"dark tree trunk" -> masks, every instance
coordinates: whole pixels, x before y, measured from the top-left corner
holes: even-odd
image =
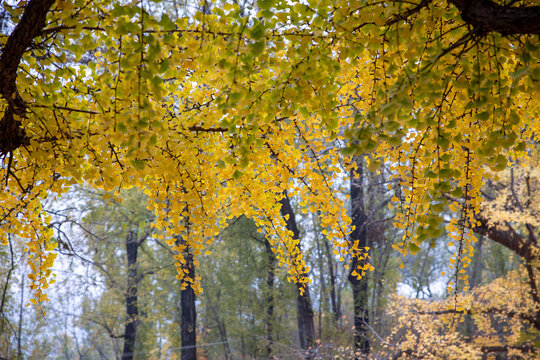
[[[266,286],[267,284],[267,298],[266,321],[266,332],[267,348],[266,346],[267,356],[270,358],[272,355],[273,335],[274,321],[274,293],[275,271],[275,255],[272,250],[269,241],[265,238],[265,244],[266,252],[268,263],[268,268]]]
[[[196,310],[195,301],[196,297],[192,286],[188,285],[183,289],[181,291],[181,333],[182,345],[181,360],[197,360],[196,343]],[[193,255],[188,245],[184,242],[186,249],[184,255],[186,262],[184,266],[187,271],[187,278],[195,280],[195,271],[193,259]]]
[[[35,37],[39,36],[41,30],[45,27],[47,14],[55,1],[53,0],[32,0],[27,3],[23,14],[1,50],[0,63],[0,94],[5,100],[7,104],[0,120],[0,157],[6,156],[21,146],[30,143],[24,130],[20,127],[21,123],[20,118],[26,116],[27,106],[17,90],[16,80],[18,67],[23,55],[31,45]],[[9,176],[9,165],[8,172],[7,176]]]
[[[354,314],[355,359],[359,359],[362,354],[367,355],[370,351],[370,345],[368,335],[368,326],[369,322],[368,309],[368,280],[367,275],[359,279],[351,273],[361,265],[356,257],[353,257],[348,279],[351,284],[353,294]],[[359,242],[358,248],[362,248],[368,246],[366,231],[366,216],[364,210],[363,177],[363,164],[361,158],[355,156],[354,160],[359,167],[355,170],[351,170],[350,179],[350,192],[352,221],[351,225],[355,227],[350,236],[350,243]]]
[[[315,340],[315,331],[312,306],[310,296],[309,285],[307,284],[296,284],[297,288],[297,316],[300,346],[303,350],[308,350],[313,347]],[[281,213],[286,221],[287,229],[293,232],[294,239],[300,240],[299,231],[295,220],[295,216],[288,197],[285,191],[285,197],[280,201],[281,205]],[[298,243],[299,251],[300,249],[300,243]],[[303,292],[301,290],[302,286],[304,287]],[[309,351],[308,353],[308,358],[310,358]],[[303,275],[308,275],[304,273]]]
[[[491,0],[450,0],[460,11],[462,19],[474,27],[486,32],[498,32],[505,35],[520,34],[540,34],[540,6],[528,6],[520,7],[501,5]]]
[[[125,244],[127,257],[127,287],[125,295],[126,305],[126,315],[124,335],[124,345],[121,360],[132,360],[134,356],[135,346],[137,333],[137,329],[139,321],[138,316],[138,283],[139,281],[137,271],[137,259],[139,243],[137,233],[136,231],[129,231],[126,236]]]
[[[300,344],[303,350],[309,350],[313,347],[315,340],[315,331],[312,306],[310,297],[309,286],[304,285],[304,290],[301,295],[301,285],[297,284],[297,307],[299,335]]]

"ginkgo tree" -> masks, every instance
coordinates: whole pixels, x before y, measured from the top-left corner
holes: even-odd
[[[3,47],[1,73],[8,71],[14,57],[20,76],[5,86],[11,94],[4,97],[2,128],[4,164],[2,234],[17,231],[28,240],[29,260],[36,301],[46,300],[45,290],[54,279],[50,277],[56,244],[39,200],[45,197],[65,192],[72,183],[83,182],[109,191],[135,186],[142,187],[153,201],[149,206],[156,214],[155,225],[177,253],[179,278],[199,291],[199,282],[184,275],[183,244],[175,240],[182,236],[197,259],[205,245],[232,216],[248,215],[267,229],[279,262],[290,266],[291,280],[306,282],[303,257],[281,219],[279,201],[284,189],[304,195],[305,207],[321,209],[322,220],[338,247],[347,252],[344,224],[348,223],[344,205],[332,192],[332,174],[338,172],[338,150],[322,151],[332,131],[325,128],[320,118],[308,126],[293,114],[289,100],[274,101],[286,88],[272,85],[280,82],[285,69],[276,77],[276,65],[286,62],[286,58],[266,56],[265,62],[274,69],[260,67],[256,74],[232,70],[222,61],[239,59],[229,54],[216,62],[221,47],[230,51],[238,46],[220,38],[213,49],[207,44],[201,57],[199,53],[207,36],[204,29],[209,20],[217,27],[218,18],[201,15],[194,26],[182,18],[173,23],[165,14],[158,20],[147,12],[143,3],[121,5],[115,2],[95,4],[38,1],[28,3],[26,7],[8,8],[17,24]],[[231,31],[237,26],[232,16],[224,26]],[[252,39],[240,39],[248,55]],[[249,31],[256,37],[263,29],[260,24]],[[25,58],[19,50],[31,47]],[[73,13],[84,12],[74,23]],[[176,29],[180,26],[190,29],[187,33]],[[84,63],[91,52],[91,62]]]
[[[280,202],[284,192],[301,197],[305,211],[320,212],[320,221],[339,254],[355,254],[360,273],[366,268],[367,252],[347,240],[349,219],[342,202],[334,193],[334,179],[341,170],[338,161],[342,155],[350,168],[350,155],[367,155],[367,166],[374,171],[383,160],[392,164],[397,183],[393,206],[398,210],[395,224],[404,235],[396,247],[402,254],[416,253],[424,240],[440,235],[444,228],[441,212],[447,207],[456,215],[446,228],[451,233],[456,281],[464,282],[475,238],[471,230],[481,202],[480,189],[488,167],[501,171],[509,158],[524,156],[539,141],[538,94],[540,88],[539,43],[540,8],[535,1],[501,2],[483,1],[303,1],[259,0],[243,7],[231,2],[188,18],[171,19],[165,12],[156,11],[152,1],[77,1],[29,0],[14,6],[4,3],[12,25],[1,37],[0,76],[0,154],[3,158],[0,203],[0,236],[4,245],[8,242],[7,234],[15,232],[26,239],[35,301],[47,300],[44,290],[55,280],[50,276],[56,244],[40,201],[46,197],[62,195],[72,184],[84,182],[117,195],[119,188],[140,187],[149,195],[157,226],[176,253],[179,278],[200,292],[199,281],[185,276],[183,252],[188,245],[198,265],[198,256],[232,216],[247,215],[265,230],[280,264],[288,266],[291,280],[306,283],[304,258],[280,215]],[[342,151],[328,142],[341,143],[346,137],[348,146]],[[459,285],[453,282],[448,289],[453,292]],[[176,242],[179,235],[187,244]]]

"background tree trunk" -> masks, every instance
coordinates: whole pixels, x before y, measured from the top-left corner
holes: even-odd
[[[196,327],[196,308],[195,301],[196,297],[193,288],[189,285],[181,290],[181,333],[182,345],[181,360],[197,360]],[[185,266],[188,272],[187,277],[191,279],[195,279],[195,270],[193,260],[193,255],[188,245],[184,242],[186,248],[184,256],[186,260]]]
[[[207,304],[214,318],[219,334],[221,342],[223,346],[223,353],[225,360],[229,360],[231,357],[231,351],[227,334],[227,330],[225,322],[219,317],[220,310],[216,304],[212,300],[211,296],[208,295],[206,291],[202,293],[206,295],[204,300],[209,304]],[[216,297],[219,300],[221,296],[219,288]]]
[[[274,293],[275,271],[275,255],[272,250],[269,242],[265,237],[265,245],[266,253],[268,261],[268,268],[266,286],[267,284],[267,295],[266,299],[267,303],[266,314],[266,336],[267,344],[266,349],[268,357],[271,357],[272,353],[273,338],[274,318]]]
[[[357,267],[359,263],[357,258],[353,258],[349,274],[348,279],[351,284],[353,294],[354,314],[355,359],[359,359],[362,354],[367,355],[370,351],[370,345],[368,335],[368,326],[369,322],[368,309],[368,280],[367,275],[358,280],[352,273]],[[364,209],[363,178],[363,160],[359,157],[355,156],[352,161],[356,161],[357,166],[357,170],[351,170],[350,177],[350,188],[351,210],[352,215],[351,225],[355,227],[350,236],[350,243],[359,240],[358,248],[362,248],[368,246],[366,232],[366,222],[367,218]]]
[[[323,240],[329,273],[330,283],[330,298],[333,316],[337,324],[341,316],[341,311],[340,302],[337,295],[337,289],[335,267],[334,261],[330,247],[329,240],[325,237],[323,237]]]
[[[324,274],[324,266],[322,249],[320,241],[319,230],[319,226],[317,225],[314,233],[316,245],[317,256],[319,272],[319,281],[320,285],[319,290],[319,298],[318,321],[318,338],[322,340],[322,330],[323,326],[322,322],[322,315],[327,309],[327,301],[326,280]],[[317,224],[317,220],[315,214],[312,214],[313,218],[313,224]]]
[[[128,231],[125,243],[127,259],[127,287],[125,295],[126,303],[126,317],[124,335],[124,345],[121,360],[132,360],[134,356],[135,346],[137,333],[137,329],[139,321],[138,316],[138,285],[139,281],[137,271],[137,259],[139,243],[138,236],[136,231]]]
[[[314,344],[315,338],[315,331],[312,306],[310,297],[310,293],[308,283],[303,284],[304,288],[303,294],[300,290],[302,286],[301,284],[296,284],[297,288],[297,315],[300,347],[305,350],[311,349]],[[293,232],[294,239],[300,240],[299,231],[295,219],[295,215],[286,192],[285,195],[281,201],[281,215],[285,218],[287,229]],[[300,249],[300,243],[298,243],[299,251]],[[309,353],[308,354],[308,358],[310,358]],[[308,275],[304,273],[303,275]]]

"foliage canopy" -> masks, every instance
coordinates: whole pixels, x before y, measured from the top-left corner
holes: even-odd
[[[179,277],[198,289],[197,280],[184,278],[182,247],[174,239],[183,235],[197,256],[232,216],[247,215],[264,228],[281,264],[288,264],[291,280],[305,282],[303,257],[278,212],[284,191],[302,196],[305,211],[320,211],[321,222],[338,253],[366,258],[368,253],[347,240],[349,220],[342,200],[335,193],[335,181],[341,172],[340,159],[351,168],[350,155],[367,155],[370,169],[375,170],[384,160],[390,163],[395,173],[394,206],[400,209],[395,224],[404,234],[396,248],[404,254],[417,252],[422,241],[439,236],[444,228],[441,212],[447,207],[457,215],[446,227],[454,239],[456,273],[469,265],[474,237],[472,233],[481,198],[479,192],[488,168],[501,171],[508,162],[524,156],[539,142],[538,95],[540,84],[539,6],[533,1],[517,1],[511,5],[485,0],[472,3],[465,1],[288,1],[260,0],[243,8],[233,2],[191,17],[172,19],[165,6],[150,2],[31,0],[14,7],[4,4],[13,25],[0,38],[0,112],[0,154],[3,158],[0,203],[0,237],[6,245],[8,232],[16,232],[26,238],[36,300],[45,301],[56,244],[40,202],[42,198],[66,192],[72,184],[85,182],[116,194],[120,187],[142,187],[151,199],[150,207],[156,214],[156,224],[177,254]],[[360,272],[371,267],[362,261]],[[461,272],[458,281],[467,281]]]

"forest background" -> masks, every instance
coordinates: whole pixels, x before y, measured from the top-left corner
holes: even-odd
[[[298,1],[215,2],[145,1],[72,1],[32,0],[18,3],[2,2],[0,17],[0,151],[2,175],[0,201],[1,277],[0,359],[292,359],[367,358],[526,359],[538,357],[540,320],[538,225],[539,217],[538,122],[540,6],[534,1]]]

